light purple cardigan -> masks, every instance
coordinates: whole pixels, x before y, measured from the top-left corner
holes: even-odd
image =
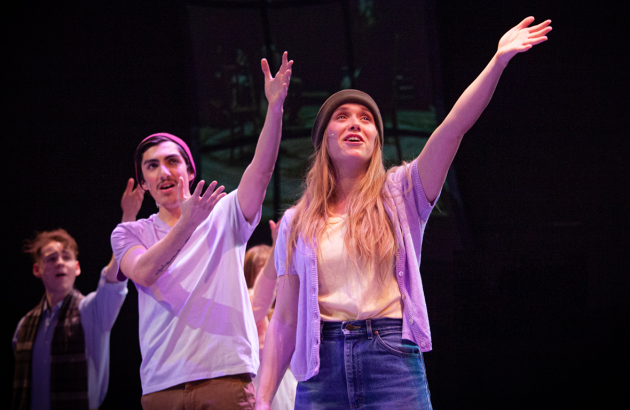
[[[422,240],[427,220],[437,199],[431,205],[427,200],[420,181],[416,159],[412,163],[399,167],[389,174],[385,188],[394,200],[395,210],[387,209],[396,229],[398,243],[404,245],[399,247],[396,257],[395,272],[403,302],[403,330],[402,337],[417,343],[423,352],[431,350],[431,338],[426,304],[419,269],[420,264]],[[294,209],[289,209],[282,219],[275,249],[275,264],[278,276],[288,273],[298,275],[300,280],[296,342],[295,350],[291,362],[291,369],[298,381],[304,381],[316,375],[319,370],[320,317],[318,299],[318,284],[317,257],[315,251],[299,236],[290,271],[285,273],[286,247],[290,223],[294,214]]]

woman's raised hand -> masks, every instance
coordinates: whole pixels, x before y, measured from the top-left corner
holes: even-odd
[[[504,65],[508,63],[512,57],[518,53],[524,52],[536,45],[547,40],[546,34],[552,30],[552,27],[550,26],[551,20],[546,20],[539,24],[531,27],[528,26],[535,20],[532,16],[526,18],[502,36],[499,42],[497,53],[498,60]]]
[[[267,59],[262,59],[261,66],[264,75],[265,85],[265,94],[270,106],[276,106],[279,104],[281,107],[287,95],[291,74],[291,68],[293,61],[288,61],[288,54],[285,50],[282,57],[282,63],[275,77],[272,77]]]

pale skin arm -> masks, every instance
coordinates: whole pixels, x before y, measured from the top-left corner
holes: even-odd
[[[268,410],[281,381],[288,367],[295,348],[296,339],[297,319],[300,281],[298,275],[286,274],[279,277],[278,291],[275,310],[266,334],[260,373],[260,381],[256,396],[256,410]]]
[[[259,275],[255,282],[253,290],[252,305],[255,320],[257,325],[264,320],[272,305],[275,295],[276,287],[278,279],[275,267],[275,259],[274,255],[276,239],[280,222],[269,221],[271,231],[273,244],[272,245],[271,255],[264,266],[262,274]]]
[[[275,247],[281,220],[279,219],[277,223],[270,219],[269,223],[271,232],[272,240],[272,248],[271,255],[266,264],[263,271],[263,275],[269,279],[277,280],[277,272],[275,268]]]
[[[187,185],[181,177],[178,182],[177,192],[181,211],[181,217],[164,238],[160,240],[148,249],[141,245],[137,245],[129,249],[121,259],[121,268],[124,274],[136,283],[146,287],[153,285],[166,270],[177,256],[189,238],[200,223],[206,219],[218,201],[226,195],[223,191],[225,187],[221,186],[215,190],[216,181],[211,183],[205,193],[201,195],[202,189],[205,183],[203,180],[199,182],[194,192],[191,195]]]
[[[265,81],[265,94],[269,104],[264,125],[257,144],[253,160],[244,172],[238,188],[237,196],[243,215],[247,222],[252,223],[260,208],[264,199],[267,187],[271,179],[278,153],[282,128],[283,104],[287,94],[291,75],[291,67],[294,61],[287,61],[287,52],[283,53],[281,66],[275,77],[271,76],[269,65],[266,59],[261,60],[261,66]]]
[[[138,186],[134,190],[134,179],[130,178],[127,183],[127,185],[121,200],[121,207],[123,211],[122,222],[128,222],[135,221],[143,200],[145,191]],[[112,254],[112,256],[109,263],[106,268],[105,272],[106,282],[111,283],[119,283],[116,277],[118,270],[118,264]]]
[[[436,199],[445,180],[449,168],[454,158],[464,134],[473,126],[490,101],[503,70],[514,55],[524,52],[536,45],[547,40],[546,34],[552,29],[550,25],[551,20],[547,20],[535,26],[527,27],[534,21],[534,17],[527,17],[523,21],[503,35],[499,42],[498,49],[492,59],[482,72],[464,92],[457,101],[450,112],[442,123],[433,133],[418,158],[418,172],[427,200],[431,203]]]

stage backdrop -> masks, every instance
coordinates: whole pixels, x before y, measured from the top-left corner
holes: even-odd
[[[438,121],[441,90],[436,88],[437,59],[431,33],[434,20],[423,1],[355,1],[321,1],[318,5],[307,2],[266,2],[263,8],[260,2],[206,2],[187,6],[198,117],[198,123],[192,133],[201,159],[201,176],[207,180],[216,180],[230,191],[237,188],[244,169],[252,160],[257,140],[263,125],[267,106],[260,63],[261,58],[267,58],[275,75],[284,51],[295,61],[285,109],[282,141],[274,178],[268,189],[263,208],[263,221],[279,216],[298,198],[313,148],[309,134],[320,106],[330,95],[342,89],[357,88],[370,94],[379,105],[385,124],[385,159],[388,167],[412,160],[419,154]],[[455,180],[452,174],[446,185],[446,191],[434,212],[433,219],[454,218],[452,193],[456,191]],[[448,230],[450,243],[459,243],[457,230]]]

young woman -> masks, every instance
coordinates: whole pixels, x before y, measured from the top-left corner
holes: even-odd
[[[422,238],[426,222],[437,199],[449,168],[463,136],[475,122],[489,102],[503,70],[512,57],[546,40],[551,29],[549,19],[531,28],[534,17],[528,17],[504,35],[493,58],[476,80],[466,89],[442,124],[437,128],[418,157],[414,161],[386,172],[382,162],[383,124],[378,107],[371,97],[357,90],[345,90],[332,95],[320,109],[311,133],[316,152],[306,180],[305,192],[297,204],[286,213],[282,220],[276,246],[276,267],[279,278],[276,308],[267,332],[256,409],[267,409],[288,364],[298,381],[296,409],[363,408],[432,409],[421,352],[431,351],[430,329],[419,270]]]

